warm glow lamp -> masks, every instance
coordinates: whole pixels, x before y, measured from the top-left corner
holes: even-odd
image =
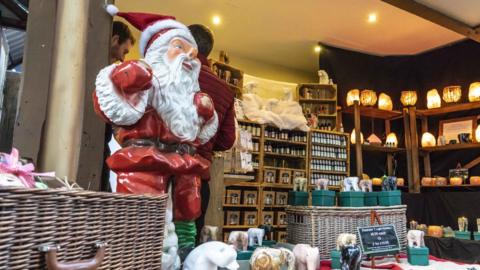
[[[355,130],[356,129],[353,129],[351,135],[350,140],[351,144],[355,144],[356,143]],[[362,133],[360,131],[360,141],[362,145],[364,142],[364,138]]]
[[[474,82],[470,84],[468,97],[470,102],[473,102],[480,101],[480,82]]]
[[[393,110],[393,104],[391,98],[387,94],[383,93],[382,92],[379,96],[378,103],[378,108],[382,110],[386,110],[390,111]]]
[[[421,143],[423,148],[424,147],[432,147],[436,146],[436,141],[434,135],[428,132],[425,132],[422,136]]]
[[[376,104],[377,98],[375,91],[365,89],[367,90],[362,90],[360,96],[360,101],[363,106],[373,106]]]
[[[475,133],[475,138],[477,143],[480,143],[480,125],[478,126],[477,127]]]
[[[392,132],[388,134],[386,140],[386,145],[390,147],[397,147],[398,145],[398,141],[396,136],[395,133]]]
[[[443,100],[447,103],[451,103],[458,102],[461,98],[461,94],[462,94],[460,86],[448,86],[443,89]]]
[[[346,100],[347,106],[351,106],[353,105],[355,101],[360,101],[360,91],[357,89],[351,89],[347,94],[347,98]]]
[[[401,103],[405,106],[413,106],[416,104],[417,98],[417,94],[415,90],[407,90],[401,92]]]
[[[441,99],[437,89],[432,89],[427,92],[427,107],[428,109],[439,108],[441,107]]]

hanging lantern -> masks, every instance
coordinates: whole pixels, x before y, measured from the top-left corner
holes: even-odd
[[[347,102],[347,106],[352,106],[354,103],[354,101],[360,101],[360,91],[357,89],[352,89],[347,93],[347,97],[346,102]]]
[[[382,92],[379,96],[378,103],[378,108],[382,110],[386,110],[390,111],[393,110],[393,104],[391,98],[387,94],[383,93]]]
[[[388,134],[386,139],[386,143],[385,143],[387,147],[397,147],[398,145],[398,141],[396,136],[395,133],[392,132]]]
[[[427,107],[428,109],[439,108],[441,107],[441,99],[437,89],[432,89],[427,92]]]
[[[469,101],[472,102],[480,101],[480,82],[473,82],[475,83],[471,83],[469,89],[469,93],[468,98],[469,96]]]
[[[362,90],[360,96],[360,100],[362,105],[365,106],[373,106],[376,104],[377,98],[375,91],[371,90]]]
[[[421,143],[422,147],[432,147],[436,146],[436,141],[434,135],[428,132],[425,132],[422,136]]]
[[[461,87],[459,86],[448,86],[443,89],[443,99],[446,103],[450,103],[457,102],[461,99]]]
[[[478,126],[477,127],[475,133],[475,138],[477,143],[480,143],[480,125]]]
[[[401,94],[401,103],[405,106],[413,106],[416,104],[417,98],[417,94],[415,90],[409,90],[405,91],[402,91]]]
[[[356,143],[355,130],[354,128],[352,131],[350,140],[351,144],[355,144]],[[362,145],[364,142],[364,138],[362,133],[360,131],[360,141]]]

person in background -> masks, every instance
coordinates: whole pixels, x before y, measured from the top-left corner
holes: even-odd
[[[111,41],[110,56],[110,64],[118,61],[123,62],[126,54],[128,54],[130,49],[135,43],[135,39],[132,34],[129,28],[125,23],[118,21],[114,21],[113,24]]]
[[[213,101],[218,117],[219,123],[216,135],[207,143],[198,148],[197,151],[201,156],[210,161],[212,160],[213,151],[224,151],[230,149],[233,145],[235,141],[235,134],[234,93],[230,89],[226,82],[218,78],[209,67],[207,58],[213,49],[214,39],[212,31],[204,25],[196,24],[192,24],[189,28],[198,46],[198,57],[202,64],[199,78],[199,82],[201,91],[209,95]],[[200,236],[200,231],[205,224],[205,214],[208,206],[210,193],[209,183],[210,175],[205,175],[202,179],[201,193],[202,203],[202,216],[196,220],[196,227],[198,231],[197,236]]]

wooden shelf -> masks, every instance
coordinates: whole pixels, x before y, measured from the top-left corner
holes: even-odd
[[[362,150],[367,151],[375,151],[379,152],[392,153],[404,152],[407,150],[404,148],[392,147],[388,147],[377,145],[371,145],[363,144],[362,146]],[[354,145],[351,146],[354,147]]]
[[[227,64],[220,62],[216,61],[212,64],[215,65],[222,67],[224,69],[226,69],[240,73],[244,73],[240,70],[234,67]]]
[[[249,124],[262,125],[258,123],[257,122],[246,119],[237,119],[238,122],[243,123]]]
[[[262,183],[261,186],[264,187],[277,188],[281,188],[292,189],[293,187],[293,185],[291,184],[286,185],[288,184],[269,183]]]
[[[308,144],[305,142],[298,142],[285,140],[272,138],[266,137],[265,136],[265,141],[278,142],[287,144],[296,145],[300,145],[304,146]]]
[[[233,207],[248,208],[258,208],[258,205],[254,205],[242,204],[223,204],[223,207]]]
[[[462,184],[464,185],[443,185],[427,186],[421,186],[421,188],[458,188],[473,187],[480,188],[480,185]]]
[[[263,208],[284,208],[288,206],[287,204],[283,205],[269,205],[265,204],[264,203]]]
[[[402,112],[398,111],[392,111],[382,110],[375,107],[370,107],[360,106],[360,114],[361,116],[374,118],[388,120],[398,118],[402,116]],[[343,112],[350,114],[354,114],[354,106],[350,106],[350,107],[345,108],[344,107]]]
[[[255,224],[257,225],[225,225],[224,224],[223,229],[242,229],[255,228],[259,225]]]
[[[287,154],[281,154],[270,152],[265,152],[264,155],[267,156],[285,157],[289,158],[293,158],[306,159],[306,156],[302,156]]]
[[[331,147],[342,148],[344,149],[348,146],[344,145],[340,145],[330,144],[319,143],[313,142],[310,144],[315,145],[322,146]]]
[[[256,140],[260,140],[262,138],[259,136],[252,136],[252,139]]]
[[[348,172],[344,172],[330,171],[315,170],[311,169],[310,172],[315,173],[330,174],[344,175],[348,175]]]
[[[480,148],[480,143],[461,143],[457,144],[449,144],[444,146],[426,147],[421,147],[420,150],[426,152],[446,151],[459,150],[469,149]]]
[[[336,99],[313,99],[299,98],[299,102],[302,103],[328,103],[332,102],[335,103],[336,101]]]
[[[287,225],[273,225],[273,228],[282,229],[287,227]]]
[[[341,188],[341,186],[337,185],[329,185],[328,188],[330,190],[340,190]],[[313,191],[314,190],[316,186],[315,185],[309,184],[308,186],[310,189],[311,187]]]
[[[469,103],[464,103],[448,105],[444,106],[444,107],[432,109],[416,110],[416,114],[420,116],[436,116],[450,113],[455,112],[466,111],[470,110],[479,109],[480,107],[480,102],[471,102]]]
[[[312,132],[319,133],[326,133],[330,134],[346,136],[348,137],[350,135],[347,133],[331,130],[328,130],[314,129],[309,130]]]
[[[307,170],[303,169],[289,168],[281,167],[265,166],[264,165],[264,169],[270,169],[281,170],[285,170],[300,171],[304,172]]]
[[[341,161],[345,162],[349,159],[346,158],[342,159],[343,158],[339,158],[323,157],[311,156],[311,159],[324,160],[328,160]]]
[[[224,185],[227,186],[244,187],[258,187],[259,185],[259,183],[257,182],[236,182],[224,181]]]
[[[254,151],[253,151],[249,153],[252,153],[250,154],[256,155],[260,155],[260,152]]]
[[[317,117],[330,118],[336,118],[337,116],[337,114],[317,114]]]

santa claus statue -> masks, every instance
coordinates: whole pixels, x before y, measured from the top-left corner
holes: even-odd
[[[119,12],[116,7],[109,5],[106,10],[111,14],[123,17],[142,32],[139,44],[141,54],[145,59],[113,64],[102,69],[98,74],[93,98],[95,109],[102,119],[114,126],[114,137],[123,148],[107,159],[108,166],[118,175],[116,192],[140,194],[162,194],[168,192],[168,186],[172,185],[173,211],[173,219],[182,223],[194,221],[201,214],[200,185],[200,178],[209,168],[209,162],[196,153],[196,147],[209,141],[217,131],[218,120],[211,98],[200,91],[198,80],[201,65],[197,57],[197,46],[193,37],[186,26],[179,22],[174,17],[152,14]]]

